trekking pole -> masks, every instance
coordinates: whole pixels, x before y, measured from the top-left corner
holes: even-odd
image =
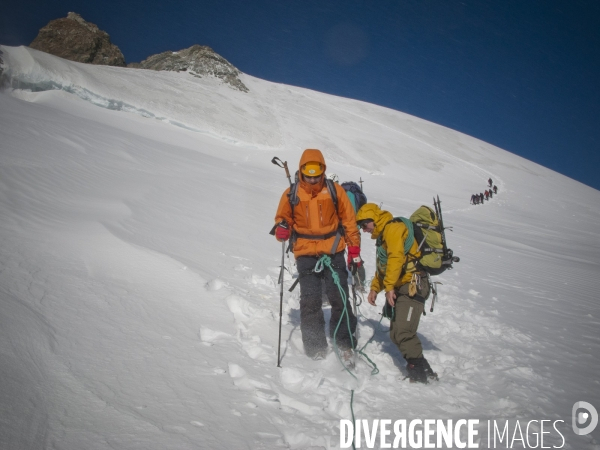
[[[277,367],[281,367],[280,362],[281,339],[282,327],[282,320],[283,298],[283,288],[284,266],[285,242],[286,241],[282,241],[282,254],[281,267],[279,279],[280,289],[280,302],[279,325],[278,350],[277,363]]]
[[[357,270],[358,270],[357,266],[353,263],[351,266],[352,281],[352,285],[353,303],[355,316],[358,317],[357,302],[356,286],[357,280]]]
[[[290,186],[292,186],[292,183],[290,173],[287,165],[287,161],[282,161],[277,157],[275,157],[270,161],[274,164],[280,167],[285,169],[286,175],[288,179]]]
[[[363,181],[361,177],[360,178],[359,180],[361,191],[363,191],[363,187],[362,185]]]
[[[356,264],[352,262],[351,269],[352,279],[352,283],[353,305],[354,313],[357,323],[355,334],[355,342],[358,342],[358,309],[357,302],[356,285],[358,276],[357,274],[358,268]],[[354,366],[356,366],[357,360],[357,352],[353,350],[353,357],[354,361],[353,362]]]
[[[281,353],[281,344],[282,324],[283,302],[283,284],[284,280],[285,246],[285,241],[282,241],[282,247],[281,268],[279,277],[280,291],[280,307],[279,322],[278,345],[277,367],[281,367],[280,363]],[[282,161],[277,157],[275,157],[270,161],[274,164],[280,167],[285,169],[286,175],[288,179],[290,186],[292,186],[291,177],[287,165],[287,161]],[[279,224],[276,224],[271,232],[272,234],[277,226],[286,226],[285,222]]]

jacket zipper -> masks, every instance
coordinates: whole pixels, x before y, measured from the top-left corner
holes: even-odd
[[[311,228],[310,224],[309,211],[309,207],[307,204],[306,209],[306,218],[307,228],[309,229]]]
[[[319,210],[320,220],[321,227],[325,226],[324,225],[322,211],[322,205],[320,202],[319,206]]]

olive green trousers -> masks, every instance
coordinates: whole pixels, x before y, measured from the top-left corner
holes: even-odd
[[[417,335],[417,331],[424,308],[424,302],[429,297],[430,291],[430,287],[426,277],[420,279],[420,285],[417,289],[417,293],[411,298],[408,293],[410,283],[407,283],[396,289],[396,301],[393,320],[390,325],[390,338],[396,345],[405,359],[421,358],[423,355],[422,345],[420,340]]]

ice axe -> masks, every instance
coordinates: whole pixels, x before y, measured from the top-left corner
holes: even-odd
[[[277,157],[275,157],[270,161],[274,164],[280,167],[285,169],[286,175],[288,179],[290,186],[292,186],[292,183],[290,173],[287,165],[287,161],[282,161]]]
[[[441,285],[444,283],[438,282],[434,282],[430,284],[433,295],[432,301],[430,309],[430,312],[433,312],[435,303],[437,298],[438,293],[437,292],[437,286],[435,285]]]

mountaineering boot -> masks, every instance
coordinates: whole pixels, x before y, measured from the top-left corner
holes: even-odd
[[[423,360],[424,370],[428,379],[432,381],[439,381],[438,375],[432,369],[428,362],[424,357]]]
[[[327,354],[327,350],[325,349],[321,350],[319,350],[312,355],[311,358],[316,361],[323,360],[326,358]]]
[[[407,369],[408,377],[411,383],[421,383],[428,384],[428,380],[427,375],[425,371],[424,358],[413,358],[407,360]]]
[[[351,370],[355,368],[355,360],[354,353],[352,349],[347,349],[345,350],[341,350],[340,353],[341,359],[346,368],[350,369]]]

